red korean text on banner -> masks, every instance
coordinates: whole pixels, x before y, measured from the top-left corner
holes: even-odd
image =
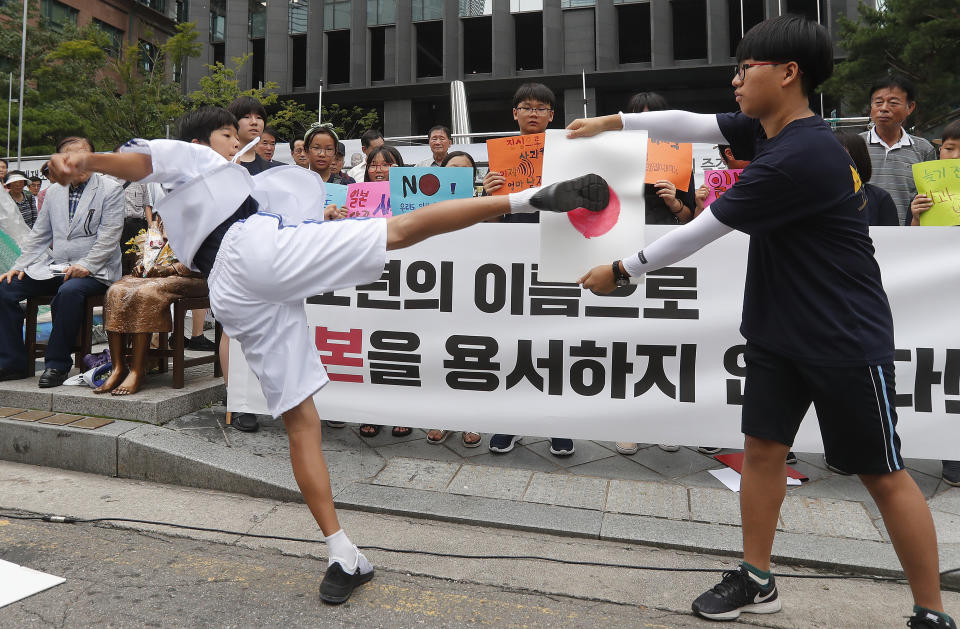
[[[338,373],[331,370],[331,367],[341,366],[348,367],[363,367],[362,353],[363,329],[351,329],[347,332],[341,332],[333,331],[323,326],[317,326],[315,338],[316,347],[320,351],[327,374],[331,381],[336,381],[358,383],[364,383],[363,374]]]
[[[390,200],[390,184],[388,180],[381,182],[370,182],[356,183],[348,185],[346,205],[349,218],[364,217],[388,217],[392,216]]]
[[[646,166],[645,183],[652,184],[660,180],[667,180],[674,184],[679,190],[688,190],[693,167],[693,145],[689,143],[681,143],[648,139]]]
[[[541,185],[545,134],[541,133],[489,140],[486,141],[490,171],[502,173],[506,180],[505,184],[493,194],[502,195]]]

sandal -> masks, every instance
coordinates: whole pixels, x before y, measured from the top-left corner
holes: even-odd
[[[443,443],[450,435],[452,431],[446,430],[439,430],[435,429],[428,432],[427,437],[427,442],[431,444],[438,445]],[[435,438],[430,435],[436,434],[434,433],[439,433],[439,435]]]
[[[359,428],[360,434],[362,437],[371,438],[376,437],[380,432],[382,427],[381,425],[365,424],[361,424]]]
[[[482,435],[476,432],[464,431],[462,434],[462,445],[467,448],[474,448],[480,446],[482,439]],[[468,436],[473,437],[477,440],[474,441],[468,441]]]
[[[412,428],[408,427],[401,427],[397,426],[392,429],[392,435],[395,437],[404,437],[409,436],[412,432]]]

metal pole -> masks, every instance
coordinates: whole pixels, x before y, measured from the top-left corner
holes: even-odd
[[[322,80],[320,86],[318,90],[318,122],[322,122]]]
[[[744,9],[743,0],[740,0],[740,17],[741,35],[741,39],[743,38],[745,31],[745,26]]]
[[[586,70],[582,69],[582,80],[583,100],[584,118],[588,117],[587,105],[588,101],[587,100],[585,80],[585,71]]]
[[[27,28],[28,0],[24,0],[23,5],[22,38],[21,53],[20,76],[20,94],[18,106],[19,111],[18,124],[18,144],[17,169],[21,169],[22,135],[23,103],[24,97],[25,65],[26,32]]]
[[[8,116],[7,137],[6,152],[5,157],[9,160],[10,152],[11,120],[12,116],[12,72],[9,72],[8,77]]]

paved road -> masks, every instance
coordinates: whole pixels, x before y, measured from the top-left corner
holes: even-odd
[[[3,559],[66,577],[68,582],[0,610],[0,627],[335,627],[389,628],[482,626],[543,628],[596,626],[665,628],[718,627],[683,615],[640,606],[547,595],[380,570],[376,579],[344,606],[325,606],[317,599],[317,586],[325,561],[284,555],[277,551],[240,549],[218,543],[169,537],[154,533],[89,526],[59,526],[43,523],[6,520],[0,528]]]

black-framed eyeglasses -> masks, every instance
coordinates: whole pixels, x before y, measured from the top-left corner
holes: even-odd
[[[771,62],[765,62],[743,63],[734,66],[734,70],[735,76],[742,82],[745,78],[745,74],[748,69],[758,66],[774,66],[779,65],[783,62]]]
[[[519,106],[514,109],[516,109],[527,114],[534,113],[534,112],[540,115],[544,115],[553,110],[550,108],[535,108],[523,106]]]

